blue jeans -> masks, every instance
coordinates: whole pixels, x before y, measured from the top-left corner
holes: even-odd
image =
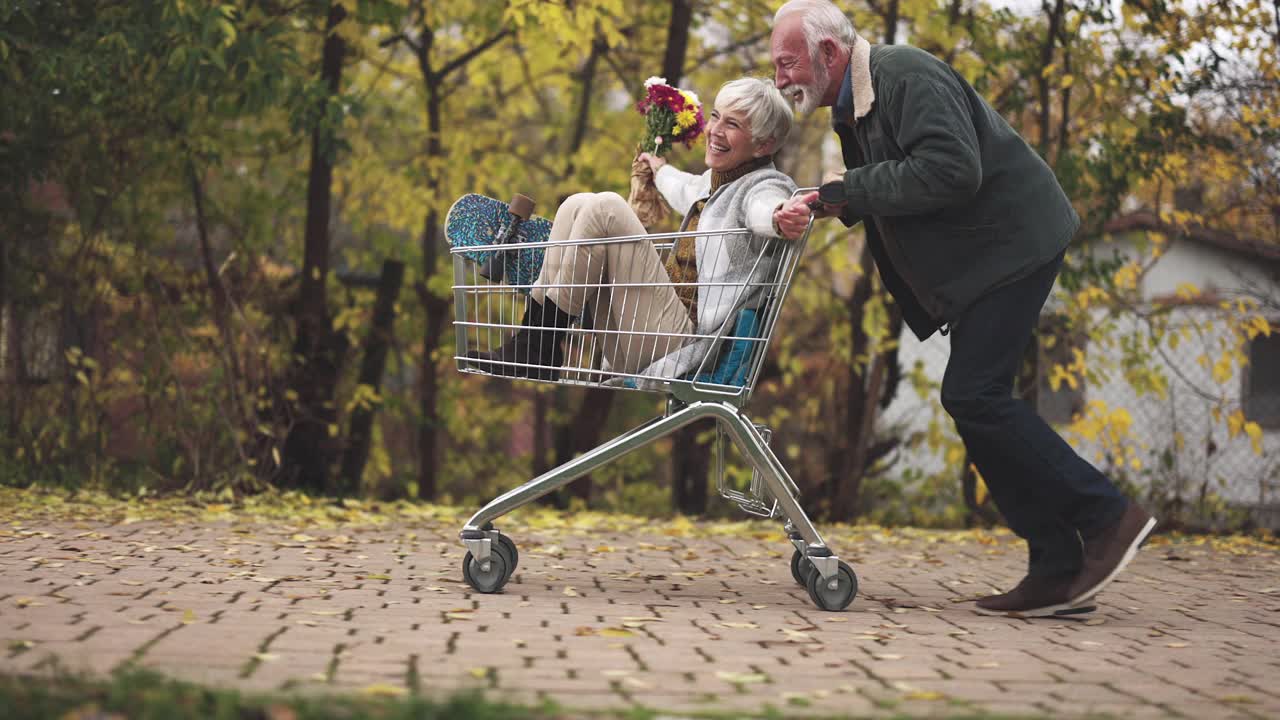
[[[1078,455],[1027,403],[1012,396],[1013,382],[1028,342],[1062,263],[1061,254],[1031,275],[992,291],[971,306],[952,324],[950,357],[941,388],[941,403],[954,420],[967,450],[1011,530],[1029,543],[1029,574],[1041,576],[1077,573],[1082,563],[1081,536],[1090,537],[1117,521],[1128,502],[1107,477]]]

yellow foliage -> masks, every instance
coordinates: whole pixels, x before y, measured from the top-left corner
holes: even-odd
[[[1244,424],[1244,431],[1250,440],[1252,449],[1254,453],[1260,456],[1263,454],[1262,439],[1262,430],[1258,423],[1250,421]]]
[[[1246,321],[1246,331],[1248,339],[1253,339],[1260,335],[1269,337],[1271,333],[1271,327],[1266,317],[1260,315],[1256,315]]]
[[[1236,410],[1228,416],[1227,420],[1228,438],[1233,439],[1242,432],[1246,423],[1242,410]]]
[[[1108,296],[1105,290],[1097,286],[1090,285],[1084,288],[1075,294],[1074,299],[1076,305],[1081,309],[1085,309],[1091,306],[1092,304],[1106,301]]]
[[[1122,266],[1114,273],[1113,282],[1117,288],[1124,290],[1132,290],[1136,289],[1138,280],[1141,270],[1140,265],[1135,261],[1130,261]]]
[[[1104,457],[1110,458],[1115,465],[1133,464],[1138,461],[1136,442],[1131,433],[1133,421],[1129,411],[1122,407],[1111,409],[1104,400],[1092,400],[1088,404],[1084,413],[1076,416],[1066,428],[1066,434],[1080,441],[1100,443]]]
[[[1178,283],[1175,293],[1177,297],[1184,301],[1190,301],[1194,300],[1200,296],[1201,292],[1197,286],[1188,282]]]
[[[1233,354],[1229,352],[1219,357],[1213,364],[1212,375],[1213,379],[1221,385],[1227,382],[1233,377],[1235,365]]]

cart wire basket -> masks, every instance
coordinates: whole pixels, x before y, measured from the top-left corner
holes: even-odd
[[[752,422],[744,411],[759,376],[783,304],[812,230],[813,220],[796,242],[773,238],[761,241],[745,229],[683,232],[453,248],[456,359],[459,372],[542,382],[664,394],[665,413],[493,499],[469,519],[459,535],[467,549],[463,564],[464,580],[482,594],[501,591],[520,561],[515,543],[494,526],[494,521],[600,467],[700,419],[716,419],[716,472],[718,492],[753,516],[781,519],[793,548],[791,574],[819,609],[838,611],[847,607],[857,594],[857,575],[829,549],[798,501],[799,490],[769,446],[770,429]],[[538,266],[555,252],[569,268],[554,274],[557,282],[538,285],[583,308],[570,326],[562,329],[564,346],[556,367],[517,356],[515,361],[474,361],[475,353],[492,352],[519,329],[534,279],[525,274],[507,274],[508,283],[490,281],[494,264],[518,267]],[[648,254],[675,252],[678,243],[696,243],[698,277],[690,282],[627,280],[602,272],[602,265]],[[680,331],[652,330],[651,315],[662,309],[649,299],[660,284],[697,299],[698,319]],[[730,440],[753,469],[750,483],[738,488],[725,480],[724,446]],[[740,267],[747,252],[751,265],[745,280],[731,283],[715,280],[733,252]],[[793,196],[813,189],[797,189]]]

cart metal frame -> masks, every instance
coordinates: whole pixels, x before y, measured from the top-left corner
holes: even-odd
[[[760,249],[750,281],[738,285],[698,283],[704,290],[715,284],[721,291],[736,290],[738,301],[750,294],[763,318],[758,335],[740,335],[729,331],[735,323],[727,321],[713,334],[679,336],[684,343],[710,338],[712,350],[702,358],[696,372],[680,377],[657,377],[593,366],[602,337],[616,344],[629,337],[650,334],[624,329],[605,329],[594,323],[569,329],[570,360],[577,350],[577,367],[566,363],[557,379],[533,381],[658,392],[667,395],[665,413],[493,499],[472,516],[459,535],[468,551],[463,568],[466,581],[482,593],[500,591],[514,571],[519,558],[514,543],[494,526],[494,521],[633,451],[646,446],[699,419],[714,418],[717,429],[717,487],[720,494],[754,516],[784,519],[784,530],[795,549],[792,558],[792,578],[808,589],[811,599],[822,609],[843,610],[857,593],[857,577],[831,550],[799,502],[799,489],[769,446],[770,430],[751,421],[744,411],[757,381],[776,324],[813,227],[812,217],[802,237],[794,242],[774,239]],[[652,242],[661,253],[685,238],[700,238],[706,248],[716,243],[744,242],[750,231],[740,229],[668,233],[523,244],[516,247],[496,245],[453,248],[457,361],[460,372],[511,378],[478,368],[465,357],[469,351],[493,346],[498,340],[520,328],[517,304],[532,286],[494,284],[478,276],[477,266],[462,253],[546,251],[564,245]],[[746,343],[750,350],[746,380],[740,387],[707,380],[707,372],[718,366],[728,342]],[[750,486],[742,491],[725,483],[724,438],[730,440],[754,470]],[[571,291],[618,293],[648,283],[598,283],[556,284]],[[794,196],[814,189],[796,189]]]

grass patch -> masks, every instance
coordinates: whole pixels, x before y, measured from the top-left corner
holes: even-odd
[[[146,670],[126,670],[100,681],[62,672],[49,677],[0,675],[0,714],[7,720],[170,720],[181,717],[220,720],[358,720],[366,718],[382,720],[546,720],[561,716],[554,706],[530,708],[492,702],[476,694],[461,694],[446,700],[430,700],[418,697],[389,697],[355,693],[348,695],[317,695],[249,694],[230,689],[214,689],[176,680]]]
[[[784,720],[793,717],[789,708],[779,708],[765,701],[757,712],[727,711],[715,709],[669,714],[655,708],[637,707],[625,710],[570,710],[549,702],[537,708],[490,701],[478,693],[462,693],[447,699],[428,699],[412,695],[402,688],[380,685],[344,694],[247,693],[231,689],[215,689],[166,677],[153,671],[133,668],[116,672],[106,679],[95,679],[57,669],[50,675],[28,676],[0,674],[0,719],[9,720],[255,720],[653,720],[671,717],[692,720],[741,720],[745,718]],[[947,711],[926,713],[928,717],[944,720],[1047,720],[1041,716],[1008,716],[955,708]],[[806,712],[805,717],[845,720],[858,716],[836,715],[814,716]],[[891,720],[914,720],[917,716],[900,712],[890,715]],[[893,704],[877,704],[881,710],[892,710]],[[805,707],[808,703],[794,703],[792,707]]]

